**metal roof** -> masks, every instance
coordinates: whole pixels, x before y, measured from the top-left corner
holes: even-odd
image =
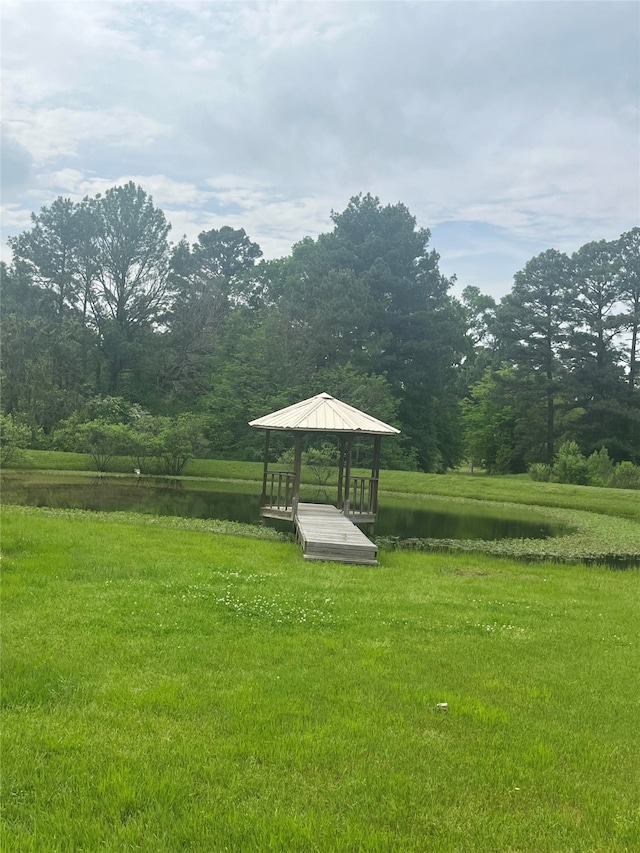
[[[252,421],[248,425],[257,428],[279,430],[291,430],[307,432],[358,433],[377,435],[392,435],[399,434],[399,430],[333,397],[327,393],[322,393],[308,399]]]

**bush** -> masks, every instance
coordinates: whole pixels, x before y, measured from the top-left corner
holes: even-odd
[[[97,471],[106,472],[113,457],[119,455],[128,455],[132,444],[133,436],[131,428],[124,424],[113,423],[102,419],[98,419],[76,426],[74,437],[75,449],[88,454],[91,458]]]
[[[21,460],[23,449],[29,446],[31,439],[31,430],[24,424],[16,423],[12,415],[0,415],[0,465],[5,466],[11,462],[15,463]]]
[[[152,416],[135,406],[127,405],[126,412],[118,398],[106,398],[93,403],[107,415],[84,422],[80,421],[83,413],[77,413],[62,424],[55,434],[53,444],[55,449],[89,454],[97,471],[106,472],[114,456],[129,456],[133,469],[141,473],[163,473],[178,477],[189,460],[204,453],[208,447],[204,438],[201,418],[191,414],[184,414],[174,418]],[[128,417],[127,422],[117,419],[122,417]]]
[[[589,482],[589,473],[588,464],[586,459],[581,452],[576,442],[572,441],[566,441],[559,448],[553,468],[553,479],[560,483],[564,483],[580,485],[587,485]]]
[[[104,445],[106,438],[106,432],[100,438],[96,428],[86,429],[87,424],[100,424],[101,428],[107,425],[133,427],[150,416],[137,404],[132,404],[120,397],[106,397],[96,397],[86,402],[84,406],[59,423],[52,435],[50,443],[51,449],[72,452],[92,452],[86,447],[94,447],[98,443]],[[129,440],[125,443],[127,450],[118,451],[118,455],[122,452],[128,454],[133,435],[129,434]],[[101,451],[98,456],[103,457]]]
[[[138,404],[133,404],[121,397],[107,396],[103,397],[97,396],[90,400],[67,420],[79,422],[100,421],[115,424],[128,424],[134,422],[146,413]]]
[[[552,468],[550,465],[543,463],[534,463],[529,466],[528,472],[531,479],[537,482],[549,482],[552,478]]]
[[[640,467],[635,466],[629,461],[624,461],[615,466],[610,483],[613,488],[631,489],[640,489]]]
[[[339,450],[334,446],[327,442],[323,442],[319,448],[310,447],[303,455],[303,462],[311,471],[316,481],[318,487],[325,486],[332,477],[336,475],[339,463]]]
[[[553,482],[627,489],[640,489],[640,468],[627,461],[616,465],[610,458],[606,447],[596,451],[586,460],[575,441],[568,441],[560,446],[553,466],[537,462],[531,465],[528,472],[532,480],[540,482]]]
[[[164,418],[159,418],[158,421],[161,426],[157,437],[158,447],[163,473],[173,476],[179,476],[189,460],[197,456],[203,455],[207,448],[207,444],[204,435],[202,419],[197,416],[190,414],[183,414],[174,419]]]
[[[337,447],[328,442],[322,442],[319,447],[310,447],[302,453],[301,460],[302,465],[311,473],[318,487],[324,487],[332,478],[336,479],[340,455]],[[289,448],[280,455],[277,461],[283,470],[293,472],[295,459],[294,448]]]
[[[144,415],[134,422],[131,429],[131,442],[128,454],[130,456],[132,465],[135,471],[145,475],[155,473],[159,470],[162,447],[159,435],[162,428],[162,419],[148,415]]]
[[[590,485],[606,487],[610,485],[614,474],[614,463],[610,458],[606,447],[604,447],[590,455],[587,461],[587,466]]]

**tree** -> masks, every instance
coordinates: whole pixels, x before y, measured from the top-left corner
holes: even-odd
[[[191,248],[185,238],[173,249],[171,267],[171,282],[174,295],[171,309],[167,317],[168,334],[165,341],[166,360],[163,366],[161,384],[168,392],[190,400],[207,390],[206,367],[217,344],[222,327],[234,305],[245,301],[245,273],[252,269],[255,261],[262,253],[258,245],[250,241],[243,228],[238,230],[226,226],[201,233],[196,244]]]
[[[573,255],[574,271],[577,294],[575,305],[575,325],[570,338],[573,388],[578,404],[585,410],[576,436],[585,454],[606,445],[615,460],[628,458],[630,438],[636,431],[629,418],[633,419],[633,413],[629,408],[628,394],[623,372],[620,333],[625,326],[625,319],[620,311],[619,261],[617,243],[602,241],[585,244]],[[615,408],[617,416],[611,417]]]
[[[194,245],[193,254],[195,265],[199,275],[209,280],[216,279],[222,279],[230,285],[237,281],[245,271],[253,267],[256,261],[263,255],[258,243],[251,242],[244,229],[234,229],[228,226],[224,227],[201,232],[198,237],[198,242]]]
[[[516,415],[513,396],[505,391],[504,384],[513,378],[512,372],[506,368],[496,371],[486,367],[484,376],[472,387],[470,395],[461,401],[462,418],[464,427],[464,441],[466,455],[472,466],[480,465],[489,473],[510,473],[517,465],[516,434]]]
[[[351,361],[362,366],[366,361],[366,352],[370,331],[370,321],[373,305],[371,294],[366,282],[349,269],[324,268],[316,263],[306,263],[305,253],[300,257],[298,247],[294,247],[293,255],[281,267],[281,293],[276,309],[271,316],[281,329],[275,340],[279,347],[286,340],[288,359],[291,363],[292,373],[305,378],[320,370],[325,370]]]
[[[18,414],[35,427],[42,427],[47,434],[60,419],[66,417],[79,406],[88,392],[89,375],[94,364],[87,356],[87,351],[95,342],[94,336],[84,325],[78,313],[68,306],[59,317],[53,291],[33,283],[29,267],[23,264],[9,268],[1,266],[2,306],[0,348],[2,371],[2,408],[5,413]]]
[[[630,342],[628,359],[627,378],[630,395],[633,396],[636,389],[638,369],[640,365],[639,340],[640,326],[640,227],[636,227],[630,231],[622,234],[617,243],[619,295],[625,309],[622,320],[625,329],[630,336]]]
[[[127,368],[134,368],[139,351],[136,345],[140,329],[155,328],[163,318],[169,306],[168,278],[170,254],[167,238],[170,227],[162,211],[154,206],[152,198],[140,187],[130,182],[125,185],[112,188],[84,202],[88,216],[93,221],[93,242],[96,254],[95,276],[90,291],[91,308],[109,370],[108,389],[111,394],[117,390],[121,374]]]
[[[566,254],[550,249],[533,258],[515,276],[512,291],[501,301],[497,314],[496,321],[500,343],[500,354],[511,365],[533,378],[532,389],[535,396],[544,398],[546,413],[545,443],[546,447],[545,461],[549,464],[553,462],[556,432],[555,421],[555,403],[560,387],[566,376],[566,346],[571,325],[571,314],[574,297],[571,263]]]
[[[616,243],[604,241],[586,243],[573,256],[574,276],[576,291],[575,312],[575,323],[571,338],[571,344],[574,375],[580,386],[582,397],[596,400],[612,399],[619,393],[622,376],[618,336],[624,325],[623,317],[618,313],[620,297]]]
[[[15,265],[24,270],[32,282],[50,293],[52,298],[52,305],[56,316],[61,319],[65,310],[77,306],[80,288],[80,247],[82,240],[81,220],[78,214],[78,206],[68,198],[59,197],[48,207],[43,207],[39,214],[31,213],[32,228],[8,240],[13,252]]]
[[[403,204],[382,206],[379,199],[368,194],[353,197],[343,213],[332,212],[333,230],[314,241],[307,239],[294,248],[293,260],[296,265],[297,287],[303,293],[311,287],[320,290],[316,305],[335,316],[324,325],[320,322],[308,323],[307,348],[314,348],[313,331],[319,325],[332,349],[319,344],[317,352],[333,352],[334,364],[351,362],[357,370],[385,376],[399,402],[404,446],[415,448],[419,466],[428,471],[456,464],[462,447],[456,393],[456,369],[464,349],[464,321],[462,309],[448,294],[452,282],[439,273],[437,253],[429,248],[430,231],[416,226],[416,220]],[[334,296],[328,301],[319,294],[330,284]],[[339,296],[338,280],[342,282],[344,294]],[[349,336],[348,323],[357,332]],[[325,333],[335,328],[333,339]]]
[[[95,340],[85,325],[81,309],[83,289],[82,261],[85,236],[80,208],[69,199],[59,197],[48,207],[43,207],[39,214],[32,214],[32,227],[9,240],[14,256],[12,270],[3,270],[3,356],[8,410],[20,411],[48,432],[59,419],[67,416],[78,404],[85,394],[95,362],[88,353]],[[22,353],[20,365],[15,352]]]
[[[487,366],[492,362],[497,343],[495,333],[496,310],[497,306],[494,298],[489,295],[482,294],[479,288],[475,286],[468,286],[463,289],[461,299],[466,329],[466,339],[467,345],[463,358],[463,366],[464,374],[467,385],[473,384],[479,380]]]

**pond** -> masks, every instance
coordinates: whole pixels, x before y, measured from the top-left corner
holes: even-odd
[[[284,532],[292,532],[291,523],[274,520],[261,520],[259,486],[253,483],[229,484],[213,481],[175,480],[101,476],[91,477],[24,472],[12,472],[2,477],[2,502],[8,504],[86,509],[97,511],[131,511],[157,515],[221,519],[253,524],[266,523]],[[528,509],[519,510],[454,502],[381,496],[379,514],[375,529],[376,535],[406,538],[433,538],[494,540],[506,538],[545,538],[562,533],[562,528]],[[308,493],[303,499],[319,502],[330,502],[328,495]]]

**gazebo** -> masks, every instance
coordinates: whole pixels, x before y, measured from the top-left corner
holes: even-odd
[[[371,525],[376,521],[378,510],[378,486],[380,467],[381,442],[384,435],[399,435],[399,430],[325,393],[321,393],[308,399],[252,421],[248,425],[266,431],[261,513],[265,517],[296,520],[300,499],[302,444],[304,435],[318,433],[332,434],[339,436],[339,462],[336,507],[342,514],[354,523]],[[293,432],[294,438],[294,460],[293,471],[275,471],[269,469],[269,454],[270,434],[272,430]],[[352,475],[352,450],[354,439],[360,436],[371,436],[373,440],[373,463],[370,477]]]

